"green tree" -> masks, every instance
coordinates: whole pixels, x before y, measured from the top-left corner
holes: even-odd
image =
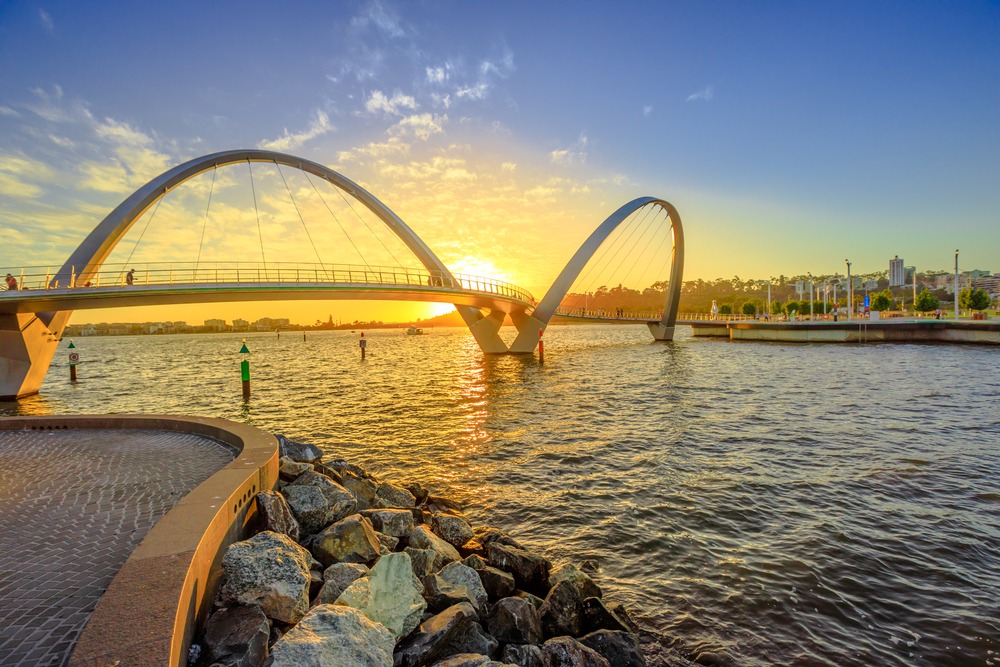
[[[725,304],[719,307],[719,313],[725,315],[731,314],[732,312],[732,308],[729,304]]]
[[[800,305],[797,301],[789,300],[784,307],[786,313],[790,315],[794,311],[800,311]]]
[[[782,303],[776,300],[771,302],[771,315],[780,315],[784,309]]]
[[[918,294],[914,307],[915,311],[926,312],[933,311],[940,307],[939,299],[932,293],[929,290],[925,289]]]
[[[742,313],[745,315],[751,315],[751,316],[756,314],[756,306],[751,302],[745,302],[742,307]]]
[[[979,288],[972,289],[968,288],[959,292],[959,303],[961,307],[979,311],[986,310],[990,305],[991,301],[988,294],[983,290]]]
[[[892,296],[890,291],[887,290],[877,293],[871,301],[870,308],[873,311],[886,311],[890,309],[892,304]]]

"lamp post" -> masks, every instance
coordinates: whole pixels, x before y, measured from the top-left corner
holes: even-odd
[[[959,267],[959,250],[956,248],[955,255],[955,277],[954,296],[955,318],[957,321],[959,318],[959,275],[958,271]]]
[[[810,285],[810,321],[814,320],[814,294],[815,290],[814,286],[814,282],[810,272],[808,274]]]
[[[851,262],[845,258],[845,262],[847,267],[847,279],[848,283],[847,288],[847,295],[848,307],[847,318],[850,322],[853,308],[853,286],[851,278]]]

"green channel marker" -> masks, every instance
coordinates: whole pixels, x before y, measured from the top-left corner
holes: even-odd
[[[250,352],[244,338],[240,353],[246,355],[241,362],[241,373],[243,397],[243,401],[248,401],[250,397],[250,373],[249,356]]]

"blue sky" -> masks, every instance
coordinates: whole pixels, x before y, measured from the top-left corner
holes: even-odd
[[[242,3],[8,2],[0,3],[0,266],[59,264],[105,214],[141,184],[174,164],[213,151],[256,146],[289,152],[326,164],[361,183],[399,214],[450,266],[512,280],[540,294],[586,235],[619,205],[643,194],[664,197],[681,211],[687,242],[686,278],[754,277],[843,271],[848,256],[856,272],[884,270],[894,254],[921,268],[948,269],[958,247],[964,268],[1000,269],[1000,4],[983,2],[762,2],[500,2],[240,2]],[[169,236],[149,243],[150,258],[170,260]]]

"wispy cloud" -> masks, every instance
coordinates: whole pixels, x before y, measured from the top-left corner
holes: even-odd
[[[431,135],[444,133],[443,125],[448,121],[447,115],[440,116],[427,113],[424,114],[412,115],[402,119],[388,131],[391,135],[404,137],[407,136],[413,136],[422,140],[427,140]]]
[[[563,149],[557,149],[550,152],[550,163],[563,166],[578,166],[586,163],[587,155],[587,148],[589,141],[585,134],[581,134],[576,143],[572,147]]]
[[[28,199],[35,198],[42,194],[42,189],[29,181],[34,180],[47,180],[52,178],[52,171],[47,165],[20,155],[0,155],[0,195],[22,199]]]
[[[652,114],[653,108],[651,105],[647,105],[643,106],[642,111],[644,117],[648,117]]]
[[[11,108],[6,106],[0,105],[0,116],[18,117],[19,116],[18,112]]]
[[[98,137],[121,145],[138,146],[147,146],[153,143],[153,139],[149,136],[142,132],[133,128],[129,124],[117,121],[111,118],[106,118],[103,123],[98,124],[95,131]]]
[[[336,129],[329,121],[327,114],[321,110],[316,110],[308,128],[298,133],[291,133],[285,128],[282,135],[275,139],[262,141],[258,145],[261,149],[279,151],[288,151],[296,148],[311,140],[328,133]]]
[[[411,96],[405,95],[399,92],[394,93],[391,98],[387,97],[382,91],[378,90],[373,92],[365,103],[366,110],[371,113],[380,112],[393,115],[401,115],[407,110],[414,110],[418,107],[415,99]]]
[[[363,29],[372,27],[390,38],[402,38],[406,33],[402,26],[398,15],[388,9],[378,0],[374,0],[366,5],[359,14],[351,20],[351,26],[358,29]]]
[[[685,101],[688,102],[703,100],[704,101],[711,101],[714,96],[714,86],[708,85],[702,89],[691,94],[687,97]]]
[[[52,19],[48,12],[43,9],[39,9],[38,13],[40,21],[43,27],[48,33],[52,34],[54,31],[54,24]]]
[[[427,82],[434,84],[444,84],[450,77],[451,65],[444,65],[446,66],[430,67],[425,68]]]

